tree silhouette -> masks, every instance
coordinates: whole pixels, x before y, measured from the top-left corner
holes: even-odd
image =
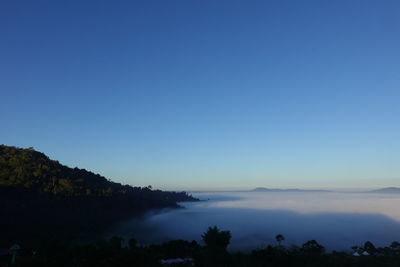
[[[116,249],[121,249],[122,247],[122,243],[123,239],[119,237],[115,236],[113,236],[110,240],[110,242],[109,240],[111,246]]]
[[[302,248],[301,248],[304,253],[311,254],[322,254],[325,250],[325,248],[316,241],[314,240],[310,240],[308,241],[302,245]]]
[[[281,242],[286,239],[285,238],[282,234],[277,234],[275,238],[278,243],[278,246],[281,246]]]
[[[390,246],[391,248],[395,250],[399,250],[400,248],[400,243],[396,241],[393,241]]]
[[[368,241],[364,243],[364,250],[368,252],[369,254],[373,254],[376,250],[376,249],[372,242]]]
[[[229,245],[231,237],[231,235],[230,231],[221,231],[215,226],[213,227],[209,227],[207,231],[202,235],[202,238],[208,248],[217,248],[225,250],[228,245]]]
[[[134,249],[132,248],[136,248],[137,242],[138,241],[134,238],[130,238],[128,242],[129,244],[129,248]]]

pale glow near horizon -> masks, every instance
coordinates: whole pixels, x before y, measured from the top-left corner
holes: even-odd
[[[244,196],[240,201],[231,200],[214,202],[209,202],[209,207],[222,208],[240,208],[266,210],[287,210],[305,214],[334,212],[341,213],[364,214],[381,214],[400,222],[400,195],[394,194],[355,193],[334,192],[312,193],[292,193],[270,192],[266,193],[262,192],[253,192],[251,197],[247,197],[249,193],[234,193],[224,192],[224,195]],[[200,197],[207,193],[201,193],[196,195]]]

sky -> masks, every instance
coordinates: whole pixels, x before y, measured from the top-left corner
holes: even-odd
[[[164,189],[246,189],[260,186],[278,188],[352,188],[400,186],[400,1],[318,1],[314,0],[294,1],[186,1],[182,0],[154,1],[22,1],[0,1],[0,144],[34,148],[70,167],[86,168],[120,183]]]

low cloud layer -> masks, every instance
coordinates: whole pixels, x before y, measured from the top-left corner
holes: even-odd
[[[228,193],[206,193],[196,194],[202,199],[211,199],[207,201],[196,203],[184,203],[185,209],[164,211],[159,213],[150,213],[143,218],[124,222],[116,226],[109,234],[122,236],[126,238],[135,237],[141,242],[146,244],[165,241],[171,239],[180,239],[201,241],[201,234],[210,226],[216,225],[223,230],[230,230],[233,235],[230,250],[247,250],[264,247],[269,244],[276,244],[275,236],[280,233],[286,237],[284,245],[300,245],[309,239],[315,239],[328,249],[347,250],[354,245],[360,245],[368,240],[379,246],[389,245],[394,240],[400,240],[400,196],[393,195],[350,193],[299,193],[288,193],[282,192],[264,193],[230,192]]]

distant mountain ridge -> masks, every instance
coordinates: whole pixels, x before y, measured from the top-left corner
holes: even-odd
[[[396,194],[400,194],[400,188],[396,187],[388,187],[380,189],[369,191],[367,192],[371,193],[383,193]]]
[[[253,192],[332,192],[328,190],[316,190],[298,189],[274,189],[262,187],[258,187],[250,191]]]
[[[329,190],[309,189],[299,189],[295,188],[293,189],[280,189],[260,187],[250,190],[250,192],[336,192],[334,191]],[[398,187],[385,187],[387,188],[376,189],[376,190],[364,191],[360,191],[357,193],[375,193],[394,194],[400,194],[400,188]]]

